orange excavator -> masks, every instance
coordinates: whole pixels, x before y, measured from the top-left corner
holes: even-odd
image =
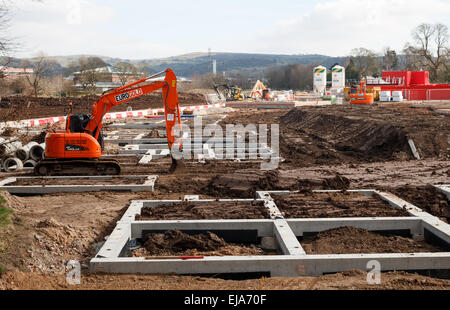
[[[120,163],[116,160],[102,158],[104,145],[102,131],[103,125],[102,121],[106,113],[113,107],[157,90],[162,89],[168,142],[170,151],[175,143],[179,141],[179,150],[182,151],[182,140],[177,140],[174,133],[177,122],[181,131],[181,120],[177,88],[177,78],[171,68],[157,74],[139,80],[124,86],[105,92],[93,105],[92,114],[82,114],[68,115],[66,121],[66,131],[51,130],[46,136],[45,157],[35,167],[35,174],[43,176],[50,175],[118,175],[121,171]],[[172,166],[170,170],[174,171],[178,163],[172,155]],[[165,73],[165,79],[161,81],[151,80]]]
[[[350,91],[350,104],[374,104],[374,95],[373,93],[369,93],[367,92],[366,81],[361,79],[361,83],[359,87],[352,87]]]

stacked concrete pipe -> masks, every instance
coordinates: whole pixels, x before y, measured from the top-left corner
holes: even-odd
[[[7,141],[3,139],[0,143],[0,166],[7,172],[14,172],[19,171],[23,169],[23,164],[21,160],[15,157],[15,152],[21,148],[22,148],[22,143],[19,141]]]
[[[21,148],[22,148],[22,143],[19,141],[14,141],[12,142],[4,142],[1,144],[0,145],[0,158],[6,156],[15,152]]]
[[[32,146],[29,151],[30,159],[35,160],[33,161],[38,162],[44,158],[45,147],[46,147],[45,143],[41,143],[43,144],[37,144]]]
[[[14,172],[21,171],[23,168],[23,164],[21,160],[15,157],[10,157],[6,159],[3,164],[3,169],[7,172]]]
[[[30,151],[32,147],[40,145],[39,144],[35,142],[31,142],[26,145],[22,147],[15,152],[15,156],[21,160],[21,161],[25,162],[30,159]]]

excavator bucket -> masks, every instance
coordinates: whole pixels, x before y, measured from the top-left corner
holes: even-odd
[[[169,174],[179,174],[184,172],[186,167],[186,166],[183,160],[176,160],[172,155],[172,161],[171,166],[169,169]]]

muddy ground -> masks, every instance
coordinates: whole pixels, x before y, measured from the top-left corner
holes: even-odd
[[[133,257],[144,257],[173,256],[243,256],[264,255],[264,251],[254,245],[250,246],[235,244],[230,244],[215,234],[210,232],[199,234],[189,235],[180,231],[168,231],[163,234],[149,234],[145,236],[143,247],[131,253]]]
[[[140,175],[160,175],[153,193],[100,193],[66,194],[20,197],[5,195],[14,212],[7,227],[0,231],[5,250],[0,253],[0,263],[8,272],[0,277],[0,288],[49,288],[54,289],[81,288],[96,289],[117,288],[190,289],[205,288],[260,288],[260,280],[229,281],[196,277],[116,275],[90,275],[86,268],[100,242],[109,234],[132,200],[180,200],[186,195],[198,195],[202,198],[254,198],[257,190],[368,189],[386,189],[414,204],[414,197],[402,188],[426,188],[430,184],[450,183],[449,145],[450,125],[449,116],[438,115],[427,109],[413,109],[406,107],[335,107],[331,107],[268,111],[240,110],[229,114],[221,123],[266,124],[279,123],[281,131],[281,154],[286,160],[274,171],[261,171],[260,162],[207,161],[203,163],[188,162],[185,169],[175,174],[168,173],[171,162],[167,158],[154,161],[148,166],[123,165],[123,174]],[[382,285],[375,287],[366,284],[366,272],[353,271],[317,278],[267,279],[261,288],[273,289],[418,289],[431,288],[450,289],[450,281],[402,273],[382,273]],[[79,260],[83,267],[83,281],[80,287],[69,287],[65,281],[64,267],[69,259]],[[434,215],[446,218],[448,207],[440,198],[432,198],[430,194],[424,193],[415,201]],[[422,160],[414,160],[407,145],[407,138],[413,138]],[[387,209],[380,206],[369,209],[369,216],[387,216]],[[338,200],[335,211],[350,212]],[[14,175],[1,173],[0,179]],[[201,210],[209,216],[209,210]],[[127,162],[138,162],[128,158]],[[31,175],[28,171],[20,175]],[[321,213],[320,209],[311,212]]]
[[[0,103],[0,119],[3,121],[10,121],[39,118],[62,116],[68,114],[68,104],[73,103],[73,114],[82,113],[90,113],[92,106],[100,97],[95,95],[91,96],[58,98],[50,98],[19,96],[2,97]],[[129,102],[119,105],[111,109],[110,112],[126,111],[129,106],[134,110],[157,109],[163,109],[163,103],[162,94],[158,93],[153,93],[129,101]],[[207,104],[203,95],[194,93],[179,93],[179,101],[181,106],[203,105]]]
[[[317,236],[304,238],[301,242],[302,246],[307,254],[313,255],[330,254],[362,254],[385,253],[414,253],[427,252],[431,253],[438,252],[446,252],[446,250],[437,246],[429,244],[424,241],[414,241],[413,239],[394,235],[386,236],[360,229],[351,227],[344,227],[321,232]]]
[[[141,215],[136,216],[136,220],[183,220],[206,219],[269,219],[270,215],[268,209],[264,207],[264,202],[260,201],[246,202],[220,202],[214,201],[212,202],[204,203],[184,202],[161,205],[154,207],[144,207],[141,211]]]
[[[446,223],[450,223],[450,203],[446,195],[442,192],[437,189],[434,186],[428,185],[426,186],[407,186],[396,188],[386,188],[386,190],[396,195],[418,207],[425,211],[430,213],[438,217]]]
[[[286,218],[326,218],[349,217],[395,217],[410,216],[406,210],[394,209],[386,202],[377,197],[372,197],[361,194],[345,192],[343,193],[314,193],[306,191],[298,194],[283,195],[275,196],[274,200],[278,208]]]
[[[346,163],[379,162],[384,161],[402,161],[414,159],[408,144],[409,139],[413,140],[421,158],[437,158],[445,160],[450,159],[450,125],[449,116],[442,115],[426,108],[412,108],[407,105],[357,106],[345,105],[341,106],[304,107],[286,111],[273,111],[258,113],[247,111],[230,115],[221,123],[234,124],[280,124],[280,141],[281,155],[286,159],[286,163],[293,166],[330,165]]]

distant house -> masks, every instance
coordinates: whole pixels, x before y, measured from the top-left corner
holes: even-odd
[[[31,76],[34,72],[34,70],[30,68],[14,68],[6,67],[2,66],[1,68],[0,66],[0,77],[9,80],[15,80],[21,77]]]
[[[121,72],[117,71],[113,66],[108,65],[108,66],[98,68],[90,70],[98,74],[97,78],[98,80],[94,87],[100,91],[107,91],[107,90],[123,86],[123,85],[131,83],[146,75],[142,72]],[[75,87],[79,89],[83,89],[84,85],[82,84],[81,79],[82,72],[75,72],[67,79],[73,80]],[[177,78],[179,83],[192,83],[193,80],[179,76]],[[151,81],[164,80],[164,75],[162,76],[151,80]]]
[[[114,67],[109,65],[107,66],[86,71],[88,72],[95,72],[97,75],[95,86],[98,90],[105,91],[110,89],[119,87],[132,82],[138,79],[143,73],[129,72],[122,72],[116,71]],[[74,72],[71,78],[74,82],[75,87],[80,89],[85,88],[81,80],[82,72]]]

